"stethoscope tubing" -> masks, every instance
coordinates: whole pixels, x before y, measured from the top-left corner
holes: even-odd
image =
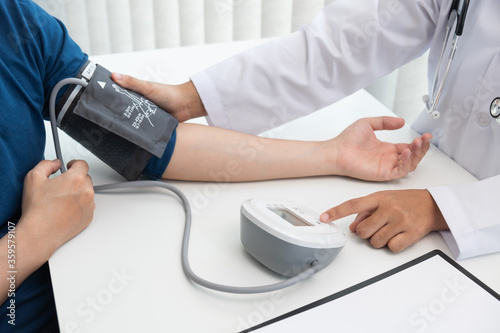
[[[454,0],[451,7],[448,17],[444,40],[435,74],[433,80],[431,91],[431,97],[427,96],[424,100],[426,104],[427,112],[437,119],[440,115],[436,108],[442,94],[445,83],[449,73],[458,45],[458,43],[463,32],[469,4],[469,0],[463,0],[461,11],[458,11],[460,3],[460,0]],[[444,57],[454,24],[456,26],[453,36],[451,48],[446,67],[446,68],[440,81],[439,78],[443,64]]]

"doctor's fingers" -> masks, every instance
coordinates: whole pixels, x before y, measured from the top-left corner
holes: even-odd
[[[132,90],[149,98],[152,96],[157,94],[161,87],[162,86],[158,83],[151,82],[138,79],[132,76],[122,74],[114,72],[116,73],[112,73],[112,79],[118,84],[122,87],[127,89]]]
[[[376,210],[379,204],[379,201],[376,195],[376,193],[370,195],[349,200],[337,206],[331,208],[320,215],[320,220],[325,223],[328,223],[353,214],[370,213]]]
[[[372,214],[356,224],[355,227],[351,225],[349,230],[353,230],[360,238],[365,239],[370,239],[370,241],[374,247],[379,248],[385,246],[390,238],[395,235],[394,231],[394,226],[389,224],[391,217],[378,211]]]
[[[430,232],[427,228],[423,227],[425,225],[416,220],[411,221],[409,220],[396,219],[392,220],[390,216],[385,225],[375,232],[370,237],[370,242],[374,248],[381,248],[387,245],[390,250],[394,252],[399,252],[417,242]]]
[[[401,213],[396,210],[387,210],[381,209],[376,212],[368,216],[364,215],[364,218],[360,221],[355,221],[351,224],[350,229],[355,231],[362,239],[369,239],[371,244],[375,248],[381,248],[387,245],[393,252],[399,252],[419,240],[428,233],[428,229],[419,227],[420,224],[415,220],[409,220],[407,215]]]
[[[422,239],[428,232],[423,233],[419,233],[414,230],[408,230],[397,234],[388,241],[387,245],[390,250],[394,252],[399,252],[403,250]]]
[[[422,209],[428,210],[428,205],[426,201],[430,195],[427,190],[387,190],[373,193],[366,196],[348,200],[343,203],[328,210],[319,216],[321,221],[327,223],[354,214],[364,214],[369,213],[373,215],[374,213],[390,216],[392,221],[394,216],[409,216],[422,215]]]
[[[359,224],[360,223],[372,215],[372,212],[370,212],[366,211],[368,212],[359,213],[356,217],[354,221],[349,225],[349,228],[351,232],[356,232],[356,229]]]

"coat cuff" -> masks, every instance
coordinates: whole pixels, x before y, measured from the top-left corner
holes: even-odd
[[[450,187],[444,186],[428,189],[448,224],[450,231],[442,231],[441,233],[448,246],[457,260],[463,259],[475,256],[479,253],[480,249],[477,243],[477,239],[474,234],[474,229],[468,222],[467,213],[463,208],[463,203],[457,197],[453,190]]]
[[[203,103],[208,115],[206,119],[209,125],[230,129],[231,129],[229,121],[223,110],[224,110],[220,96],[212,79],[206,72],[198,72],[190,77],[190,78],[196,89]]]

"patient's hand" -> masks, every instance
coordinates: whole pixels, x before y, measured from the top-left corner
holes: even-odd
[[[375,131],[380,130],[393,130],[401,128],[405,121],[401,118],[387,117],[362,118],[349,126],[338,136],[331,140],[334,149],[333,153],[335,173],[355,178],[373,181],[383,181],[397,179],[405,176],[410,172],[414,170],[425,155],[429,148],[432,135],[427,133],[415,139],[409,144],[403,143],[395,144],[381,141],[376,138]]]

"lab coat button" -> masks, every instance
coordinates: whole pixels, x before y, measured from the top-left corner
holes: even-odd
[[[484,113],[480,113],[477,118],[477,124],[482,127],[486,127],[489,126],[490,122],[490,118],[488,114]]]

